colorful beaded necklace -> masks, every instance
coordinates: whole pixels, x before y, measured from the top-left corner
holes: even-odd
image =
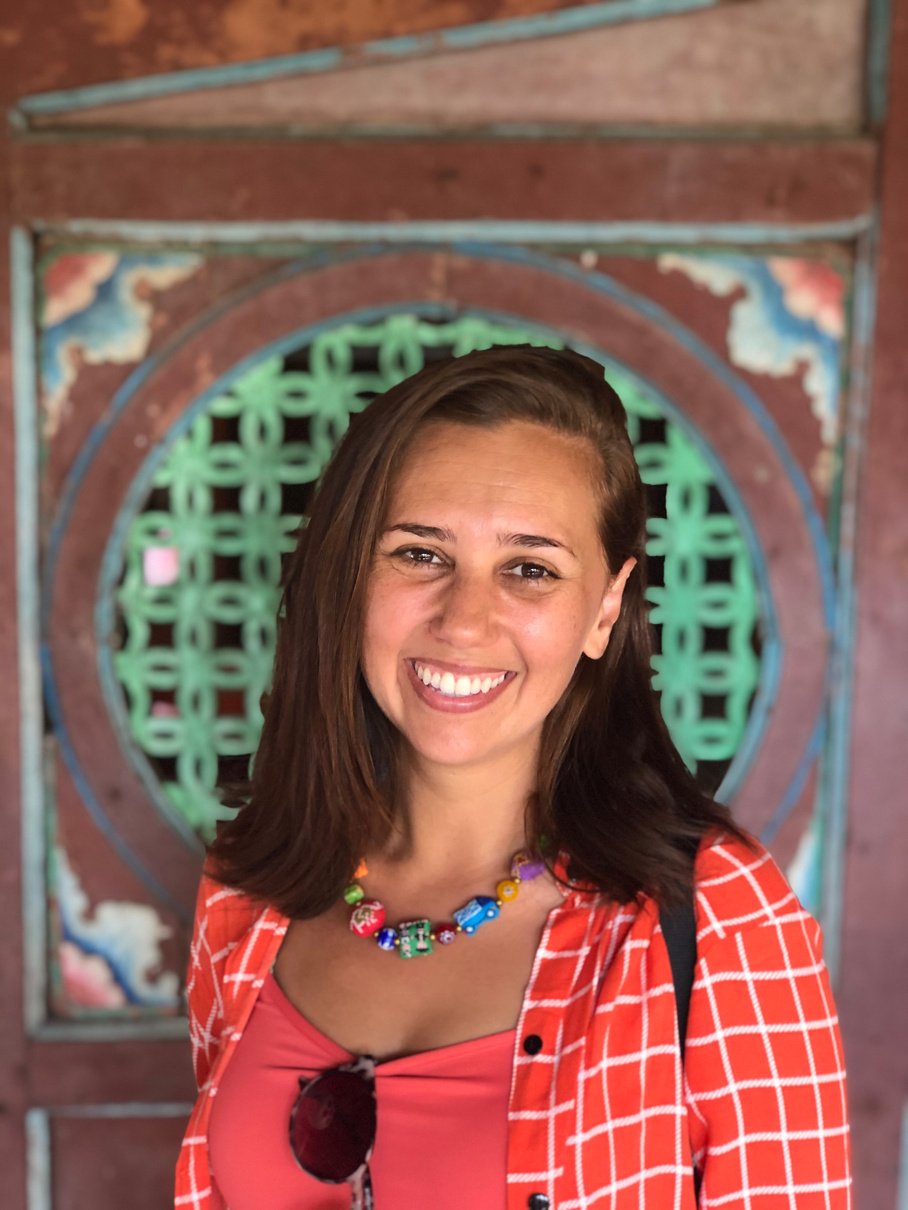
[[[452,920],[433,925],[429,918],[399,922],[395,927],[386,926],[386,909],[378,899],[366,899],[364,888],[355,880],[344,890],[344,899],[353,909],[350,919],[350,928],[358,936],[366,938],[373,937],[380,949],[391,952],[396,949],[402,959],[431,954],[435,942],[445,946],[451,944],[459,933],[473,935],[483,923],[499,916],[501,909],[517,897],[521,883],[531,881],[546,870],[545,861],[520,850],[511,859],[510,876],[500,881],[495,888],[495,896],[474,896],[462,907],[452,913]],[[354,880],[365,876],[369,872],[365,862],[361,862],[354,874]]]

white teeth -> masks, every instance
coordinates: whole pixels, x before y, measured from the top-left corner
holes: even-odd
[[[506,677],[505,673],[492,677],[484,677],[463,675],[456,677],[450,672],[439,672],[418,664],[414,664],[415,671],[422,683],[448,696],[464,697],[487,693],[502,683]]]

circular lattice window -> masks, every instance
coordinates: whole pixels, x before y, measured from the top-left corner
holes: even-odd
[[[162,804],[206,837],[220,811],[215,787],[224,770],[255,751],[261,724],[260,699],[270,680],[282,555],[290,551],[313,485],[350,420],[374,396],[431,360],[497,344],[561,345],[557,337],[468,315],[442,322],[399,312],[369,324],[342,322],[288,355],[266,356],[237,377],[159,455],[146,501],[128,530],[122,574],[116,590],[118,643],[113,666],[125,696],[129,732],[166,799]],[[669,728],[684,758],[712,788],[719,784],[741,742],[759,678],[758,595],[742,525],[699,446],[647,387],[621,368],[607,364],[607,375],[626,405],[631,436],[650,496],[648,544],[651,617],[658,637],[653,676]]]

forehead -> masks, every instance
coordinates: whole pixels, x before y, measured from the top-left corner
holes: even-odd
[[[415,436],[391,487],[390,512],[414,502],[441,505],[474,502],[496,512],[513,506],[569,514],[577,511],[596,522],[601,487],[598,454],[584,438],[571,436],[534,422],[509,421],[489,428],[436,420],[424,426]]]

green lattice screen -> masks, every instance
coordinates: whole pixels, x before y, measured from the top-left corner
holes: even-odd
[[[114,666],[125,693],[132,736],[153,764],[166,796],[191,825],[207,836],[220,809],[214,790],[223,761],[253,752],[260,729],[260,698],[270,679],[281,556],[290,550],[312,486],[350,420],[374,395],[419,369],[427,360],[499,344],[559,345],[559,340],[470,316],[440,323],[411,314],[396,314],[369,325],[342,323],[289,356],[266,356],[217,397],[174,444],[156,473],[147,503],[130,528],[118,592],[120,644]],[[758,680],[757,594],[745,542],[701,452],[634,378],[611,366],[607,374],[627,407],[630,433],[651,500],[648,543],[651,614],[659,646],[653,663],[663,711],[676,743],[688,763],[716,785],[740,741]]]

